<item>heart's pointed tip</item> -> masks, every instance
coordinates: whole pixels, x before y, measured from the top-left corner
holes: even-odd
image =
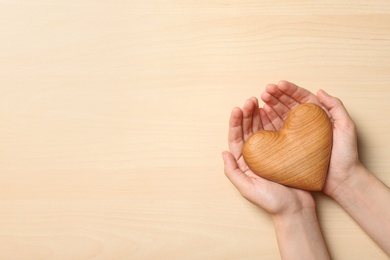
[[[321,191],[323,189],[325,182],[326,181],[323,180],[316,182],[309,185],[305,185],[302,187],[300,188],[308,191]]]

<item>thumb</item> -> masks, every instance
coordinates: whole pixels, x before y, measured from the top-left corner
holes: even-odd
[[[236,160],[232,154],[230,152],[224,151],[222,155],[224,162],[224,166],[225,164],[224,170],[225,174],[227,177],[237,189],[241,192],[245,190],[248,186],[248,182],[249,182],[248,178],[244,172],[238,167]]]
[[[341,100],[337,98],[330,95],[323,90],[322,89],[318,91],[317,96],[319,100],[323,105],[329,112],[331,116],[331,117],[335,123],[339,122],[346,122],[351,121],[351,119],[348,113]]]

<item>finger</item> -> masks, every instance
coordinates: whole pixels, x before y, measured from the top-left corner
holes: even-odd
[[[242,124],[243,118],[243,114],[241,109],[236,107],[232,110],[229,122],[228,143],[230,152],[233,154],[236,159],[238,159],[241,154],[244,143],[243,136]]]
[[[264,108],[260,108],[259,110],[262,123],[263,129],[266,130],[275,131],[275,129],[273,125],[267,115],[265,111],[264,112]]]
[[[243,109],[242,108],[243,114],[243,121],[242,125],[244,141],[248,139],[253,133],[252,128],[253,116],[255,105],[252,99],[248,99],[245,103]]]
[[[338,124],[353,125],[353,122],[346,109],[341,100],[330,95],[323,90],[319,90],[317,94],[319,100],[328,111],[331,116],[331,118],[336,125]]]
[[[275,130],[279,130],[283,125],[284,123],[283,119],[279,116],[273,108],[267,104],[265,104],[263,108],[264,108],[264,111],[270,121],[270,122]]]
[[[277,98],[267,92],[263,92],[261,96],[262,100],[275,111],[278,115],[278,116],[284,120],[290,110],[290,108],[288,107]]]
[[[266,87],[266,93],[270,94],[271,95],[275,98],[279,100],[279,102],[280,102],[286,106],[289,110],[300,104],[300,103],[291,97],[285,94],[279,89],[277,85],[273,84],[268,84]]]
[[[261,119],[259,110],[259,106],[258,99],[255,97],[250,98],[252,99],[255,105],[254,110],[252,117],[252,132],[255,133],[261,130],[262,128]]]
[[[321,106],[321,104],[318,99],[316,95],[315,95],[309,91],[294,84],[290,82],[286,81],[279,81],[278,86],[279,90],[283,92],[286,95],[290,97],[294,100],[299,103],[313,103]],[[291,103],[291,104],[287,106],[291,109],[297,105],[292,105],[295,103]]]
[[[248,190],[248,187],[250,183],[249,177],[242,171],[240,170],[234,157],[231,153],[230,153],[226,151],[222,153],[222,154],[224,162],[224,170],[225,174],[227,177],[232,183],[241,193],[244,191]]]

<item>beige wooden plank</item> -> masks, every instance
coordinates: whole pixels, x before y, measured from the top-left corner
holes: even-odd
[[[228,118],[232,107],[242,105],[247,97],[260,95],[267,83],[288,79],[314,92],[321,88],[342,99],[358,125],[362,161],[389,186],[390,142],[388,137],[390,106],[390,6],[388,1],[175,1],[36,1],[2,0],[0,7],[0,259],[9,259],[236,259],[280,259],[272,224],[267,214],[244,200],[224,176],[220,152],[227,147],[226,139]],[[384,259],[388,258],[334,202],[317,193],[318,211],[324,234],[333,259]]]

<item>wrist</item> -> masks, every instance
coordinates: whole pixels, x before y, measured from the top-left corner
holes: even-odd
[[[329,259],[329,257],[325,243],[323,239],[321,231],[316,214],[315,207],[306,207],[287,214],[272,215],[272,219],[274,224],[277,239],[282,259]]]
[[[313,206],[301,208],[297,208],[297,209],[277,214],[271,215],[272,220],[274,224],[275,228],[282,227],[287,228],[291,226],[292,227],[297,227],[297,225],[301,222],[303,223],[309,220],[310,221],[316,220],[316,210],[314,204]]]
[[[313,206],[298,208],[294,210],[278,214],[271,215],[272,220],[275,228],[276,233],[283,233],[286,237],[294,236],[294,234],[301,232],[306,232],[307,227],[312,224],[317,225],[317,219],[315,206]]]
[[[339,184],[332,194],[327,194],[332,198],[344,208],[349,206],[355,204],[358,197],[356,194],[360,194],[362,190],[366,188],[370,180],[366,169],[359,160],[354,166],[349,169],[347,175],[349,177]]]
[[[304,213],[305,212],[315,212],[315,201],[313,197],[309,192],[297,189],[293,189],[291,194],[286,196],[283,202],[281,207],[277,211],[269,212],[272,219],[277,220],[282,220],[286,218],[294,217]]]

